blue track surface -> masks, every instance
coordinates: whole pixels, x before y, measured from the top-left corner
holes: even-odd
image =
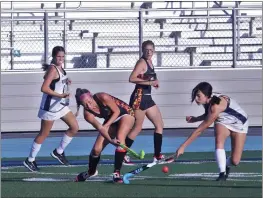
[[[32,143],[34,139],[33,137],[31,138],[23,138],[1,139],[1,152],[2,158],[12,158],[19,157],[26,158],[29,154]],[[68,146],[65,151],[66,156],[82,156],[89,155],[90,152],[97,137],[75,137],[72,141]],[[198,137],[192,144],[188,146],[185,152],[214,152],[214,137]],[[132,146],[132,149],[138,152],[143,149],[146,153],[153,153],[153,139],[152,135],[141,135],[136,138],[136,140]],[[162,152],[165,153],[171,153],[175,152],[180,145],[187,138],[183,137],[170,136],[170,137],[163,137]],[[43,157],[50,156],[50,152],[54,150],[59,144],[61,140],[61,137],[50,137],[45,140],[42,146],[40,152],[38,153],[38,157]],[[262,136],[248,136],[243,150],[262,150]],[[113,155],[115,149],[112,145],[108,145],[101,154],[104,155]],[[230,152],[231,148],[231,142],[229,137],[225,144],[225,150]]]
[[[12,160],[14,161],[2,161],[1,163],[2,167],[23,166],[22,161],[18,161]],[[38,160],[37,162],[39,166],[52,165],[62,165],[56,160]],[[193,160],[178,160],[175,162],[203,162],[201,161],[210,162],[215,162],[215,160],[213,159],[205,159],[207,160],[201,159],[197,159]],[[69,160],[70,164],[73,165],[86,165],[88,164],[88,160]],[[150,163],[153,161],[151,160],[132,160],[134,163],[139,164],[146,163],[144,164]],[[261,158],[242,158],[242,160],[249,161],[258,161],[263,159]],[[112,160],[102,160],[101,159],[100,164],[112,164],[115,162]]]
[[[2,161],[2,167],[13,166],[18,166],[22,165],[22,161],[16,161],[10,159],[21,157],[25,159],[29,154],[30,148],[36,134],[29,135],[21,134],[20,135],[11,133],[9,134],[3,135],[1,142],[1,152],[2,158],[8,158],[8,161]],[[65,150],[66,156],[87,156],[87,160],[74,160],[70,161],[70,164],[75,165],[84,165],[88,164],[88,156],[96,139],[96,135],[89,135],[93,133],[87,133],[83,136],[75,137]],[[163,139],[162,150],[163,153],[174,153],[176,150],[186,138],[187,134],[183,133],[189,133],[191,129],[173,129],[169,130],[165,130]],[[200,137],[195,140],[192,144],[188,146],[185,152],[214,152],[214,148],[215,140],[213,136],[213,129],[210,129]],[[36,158],[38,165],[60,165],[55,159],[45,160],[38,159],[38,157],[50,157],[50,152],[58,146],[61,140],[63,133],[56,137],[49,136],[42,145],[41,149]],[[250,151],[253,150],[262,150],[262,139],[261,126],[256,128],[250,128],[244,147],[244,150]],[[138,152],[143,149],[147,153],[153,153],[153,136],[151,131],[151,133],[139,135],[132,146],[132,149]],[[114,155],[115,146],[109,145],[103,150],[102,155]],[[231,151],[231,142],[229,137],[225,143],[225,151]],[[103,159],[99,162],[102,164],[113,164],[113,160],[107,160]],[[150,163],[153,161],[147,160],[132,160],[136,163]],[[178,160],[178,162],[186,162],[205,161],[200,159],[201,160]],[[263,158],[250,158],[242,160],[260,160]],[[214,159],[204,160],[207,161],[214,161]],[[184,137],[178,136],[183,134]]]

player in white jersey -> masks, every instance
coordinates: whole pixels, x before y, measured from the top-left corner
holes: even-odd
[[[195,100],[198,105],[203,105],[205,109],[205,114],[197,117],[191,116],[186,117],[187,122],[191,123],[201,121],[203,121],[199,126],[176,151],[178,157],[183,154],[186,147],[193,141],[206,129],[212,124],[214,123],[215,133],[215,150],[216,159],[220,172],[217,181],[225,180],[228,178],[230,170],[230,166],[233,165],[237,166],[240,162],[248,130],[248,116],[235,100],[225,95],[217,93],[215,94],[212,93],[212,87],[209,83],[205,82],[201,82],[193,89],[192,94],[192,102]],[[226,154],[224,148],[224,143],[228,136],[232,137],[231,138],[231,156],[226,159]]]
[[[41,90],[43,94],[39,111],[38,116],[41,120],[41,128],[39,133],[34,140],[30,153],[28,157],[23,163],[26,168],[33,172],[39,170],[36,163],[35,158],[40,149],[42,144],[46,138],[49,134],[55,121],[59,119],[63,121],[67,124],[69,128],[65,133],[61,141],[59,146],[51,152],[51,156],[58,160],[61,164],[68,165],[69,164],[65,156],[64,151],[67,146],[71,141],[74,135],[78,132],[79,127],[75,116],[68,107],[69,103],[69,91],[68,87],[71,82],[62,66],[64,62],[64,56],[65,52],[64,48],[60,46],[55,46],[52,51],[52,60],[50,65],[44,64],[42,69],[46,72],[44,76],[44,81],[42,85]]]

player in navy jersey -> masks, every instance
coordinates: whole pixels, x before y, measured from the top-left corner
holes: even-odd
[[[40,149],[42,144],[46,138],[49,134],[55,121],[59,119],[63,121],[67,124],[69,128],[65,133],[61,141],[59,146],[51,152],[51,156],[58,160],[61,164],[66,165],[70,165],[66,158],[64,151],[67,146],[71,141],[74,135],[78,132],[79,128],[78,123],[75,116],[68,107],[69,103],[69,91],[68,87],[71,82],[68,77],[66,72],[63,68],[64,58],[65,52],[64,48],[60,46],[55,46],[52,51],[52,60],[50,65],[44,64],[42,69],[46,72],[44,76],[44,81],[42,85],[41,90],[43,93],[39,111],[38,116],[41,120],[41,128],[39,133],[34,140],[30,153],[28,157],[23,163],[25,167],[34,172],[39,170],[36,163],[35,159]]]
[[[212,124],[214,123],[215,133],[215,151],[216,159],[219,169],[219,176],[216,181],[226,180],[229,175],[231,165],[237,166],[240,162],[249,126],[248,120],[248,116],[246,113],[235,100],[226,95],[219,93],[212,93],[212,87],[209,83],[205,82],[200,82],[192,91],[192,102],[195,101],[199,105],[203,105],[205,109],[205,113],[202,115],[197,117],[191,116],[186,117],[187,122],[191,123],[201,121],[203,122],[199,126],[178,149],[176,152],[178,157],[183,154],[186,147],[192,142],[206,129]],[[232,146],[231,155],[227,160],[224,148],[225,141],[229,135],[231,138],[231,144]]]

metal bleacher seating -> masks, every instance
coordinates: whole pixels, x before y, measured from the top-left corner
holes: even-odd
[[[143,40],[152,40],[156,45],[156,55],[154,59],[154,64],[159,67],[181,67],[206,66],[231,67],[233,63],[233,26],[232,7],[237,6],[234,2],[151,2],[123,2],[114,3],[66,2],[66,13],[59,10],[64,8],[63,3],[41,2],[30,2],[29,4],[13,2],[14,9],[33,10],[28,13],[14,14],[14,18],[19,20],[13,22],[13,32],[11,37],[11,22],[5,19],[10,18],[10,14],[6,13],[1,14],[4,19],[1,31],[2,49],[1,70],[10,69],[10,48],[18,49],[20,54],[12,59],[13,69],[40,69],[44,58],[44,28],[43,13],[33,11],[37,9],[53,9],[58,11],[49,12],[48,32],[49,54],[55,45],[66,45],[66,68],[132,68],[139,56],[139,12],[134,10],[141,8],[148,9],[142,12]],[[240,9],[238,13],[237,23],[238,27],[237,46],[237,66],[262,66],[262,21],[261,10]],[[261,2],[241,2],[238,6],[262,6]],[[77,12],[71,11],[77,8],[80,10],[90,6],[91,13],[86,11]],[[113,12],[102,12],[102,9],[113,10],[118,8],[126,10]],[[10,3],[2,3],[2,9],[10,9]],[[178,8],[178,10],[169,10],[169,8]],[[68,20],[60,20],[64,18]]]

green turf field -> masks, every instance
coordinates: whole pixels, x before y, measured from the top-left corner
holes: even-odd
[[[237,167],[233,167],[228,181],[224,182],[216,182],[218,168],[215,162],[205,162],[175,163],[169,164],[169,173],[165,174],[161,172],[162,165],[158,165],[150,169],[145,171],[134,178],[129,185],[119,184],[114,184],[110,181],[113,165],[98,165],[99,175],[91,180],[79,184],[72,181],[78,173],[86,170],[88,166],[76,166],[68,167],[58,166],[40,167],[42,172],[36,173],[28,172],[24,167],[18,167],[2,168],[2,189],[1,193],[2,197],[82,197],[262,197],[261,187],[262,187],[262,161],[248,161],[242,163]],[[186,153],[181,159],[204,159],[213,158],[213,153]],[[247,158],[252,157],[261,157],[261,151],[256,152],[245,152],[243,157]],[[132,170],[138,166],[123,166],[122,173]],[[112,158],[112,156],[103,156],[103,159],[107,159]],[[146,158],[151,157],[147,154]],[[87,158],[87,156],[78,158]]]

